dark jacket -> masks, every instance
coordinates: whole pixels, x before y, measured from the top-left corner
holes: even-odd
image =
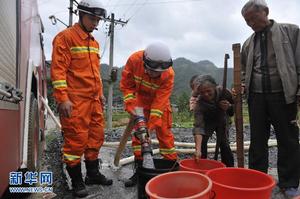
[[[193,135],[197,134],[206,135],[210,136],[216,129],[219,125],[226,126],[230,123],[229,122],[230,117],[234,115],[232,95],[230,91],[226,89],[224,93],[222,93],[222,88],[220,87],[216,87],[216,94],[215,99],[213,103],[207,102],[200,97],[202,96],[198,96],[198,98],[194,113],[194,122]],[[224,115],[224,112],[218,105],[221,100],[228,100],[231,105],[228,109]]]
[[[298,25],[278,23],[277,24],[274,20],[273,25],[270,30],[272,35],[273,45],[276,57],[276,61],[284,92],[285,98],[287,104],[292,103],[296,100],[296,95],[300,97],[300,40],[300,33]],[[254,42],[255,32],[244,42],[242,49],[241,63],[242,75],[243,81],[245,84],[246,97],[248,97],[253,67]]]

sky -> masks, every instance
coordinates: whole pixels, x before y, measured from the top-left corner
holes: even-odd
[[[173,59],[183,57],[197,63],[202,60],[208,60],[214,63],[218,67],[223,67],[224,58],[224,54],[228,53],[232,59],[232,44],[237,43],[243,43],[253,32],[246,24],[240,13],[241,9],[248,0],[102,0],[102,3],[107,10],[108,14],[114,13],[116,19],[120,19],[124,21],[129,20],[125,26],[117,25],[115,29],[114,52],[114,66],[120,67],[125,65],[128,58],[133,52],[143,49],[150,43],[158,40],[164,42],[169,46]],[[48,16],[53,15],[68,25],[69,19],[68,12],[69,0],[38,0],[39,10],[45,29],[44,38],[46,58],[51,60],[52,46],[52,41],[55,35],[66,27],[58,22],[54,26]],[[291,23],[300,25],[300,0],[267,0],[268,5],[270,10],[269,17],[278,22]],[[101,22],[98,27],[98,31],[93,32],[94,37],[99,41],[101,48],[102,63],[109,63],[109,38],[107,35],[108,23]],[[73,22],[77,22],[78,18],[74,15]],[[229,67],[233,67],[231,59],[229,61]]]

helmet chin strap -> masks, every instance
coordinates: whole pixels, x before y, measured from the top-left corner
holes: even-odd
[[[145,68],[144,70],[146,74],[148,74],[150,78],[155,79],[160,78],[161,74],[161,73],[158,75],[153,76],[153,74],[149,74],[152,72],[150,70]],[[154,70],[154,72],[155,72],[155,71]]]
[[[82,27],[85,32],[90,33],[94,31],[92,30],[93,31],[88,31],[83,22],[82,21],[82,16],[80,16],[79,19],[79,23],[81,27]]]

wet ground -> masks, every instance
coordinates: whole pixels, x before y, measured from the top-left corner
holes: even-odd
[[[132,166],[131,164],[118,168],[112,166],[116,148],[101,147],[99,156],[102,162],[102,167],[101,172],[108,177],[114,179],[113,185],[107,187],[98,185],[88,186],[87,187],[89,194],[88,198],[111,199],[133,199],[137,198],[137,187],[129,188],[124,188],[124,180],[132,175]],[[48,195],[48,197],[44,196],[44,198],[63,198],[68,199],[74,198],[70,189],[70,181],[65,172],[64,166],[61,162],[61,156],[60,151],[62,140],[61,133],[54,131],[52,131],[50,136],[52,140],[48,143],[44,158],[44,169],[53,172],[54,178],[53,188],[55,195]],[[173,130],[176,140],[182,142],[193,142],[191,131],[191,129],[185,129],[177,128]],[[276,157],[277,151],[276,147],[270,149],[270,155],[269,153],[270,163],[270,174],[276,178],[276,165],[277,159]],[[105,141],[118,141],[124,129],[122,128],[106,131]],[[279,189],[275,187],[272,195],[272,199],[286,199],[287,197],[280,193]],[[129,146],[127,147],[123,153],[123,157],[127,157],[133,154]],[[235,142],[235,138],[233,134],[229,137],[231,142]],[[188,155],[180,155],[179,158],[183,159],[190,156]],[[245,153],[245,165],[247,165],[247,153]],[[245,140],[249,140],[247,132],[245,135]],[[83,166],[83,175],[85,175],[84,164]],[[214,138],[212,138],[210,142],[215,142]],[[244,129],[247,131],[247,127]],[[40,196],[35,198],[41,198]]]

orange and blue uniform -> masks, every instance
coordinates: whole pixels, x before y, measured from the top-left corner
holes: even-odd
[[[159,141],[159,147],[161,155],[166,159],[173,160],[177,159],[174,143],[174,136],[171,131],[172,123],[171,105],[169,99],[173,88],[175,75],[172,67],[163,72],[159,78],[151,78],[145,71],[143,59],[143,55],[144,51],[138,51],[129,57],[129,58],[122,73],[122,78],[120,84],[120,88],[123,93],[124,97],[125,110],[130,113],[132,113],[135,107],[143,107],[145,116],[147,120],[147,124],[149,132],[155,130],[157,138]],[[132,146],[136,159],[141,159],[141,146],[139,140],[133,136],[132,139]]]
[[[51,77],[54,90],[54,96],[58,104],[67,101],[71,101],[73,105],[71,115],[71,117],[60,117],[64,139],[63,152],[63,160],[70,166],[74,166],[78,164],[83,153],[86,160],[94,160],[98,158],[99,150],[104,141],[104,126],[103,109],[101,99],[103,94],[102,87],[102,82],[100,74],[100,66],[99,45],[92,35],[84,32],[80,25],[77,23],[71,27],[66,29],[58,34],[53,41],[53,49],[51,69]]]

